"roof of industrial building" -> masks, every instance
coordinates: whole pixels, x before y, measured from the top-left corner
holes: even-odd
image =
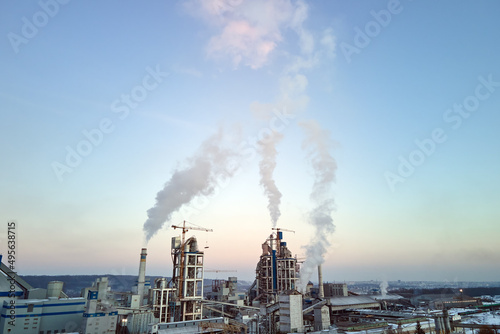
[[[334,297],[330,298],[330,302],[332,306],[343,306],[356,307],[356,305],[367,304],[379,304],[377,301],[367,296],[342,296],[338,297]]]
[[[375,295],[369,296],[372,298],[376,300],[392,300],[399,299],[403,299],[405,298],[401,296],[396,294],[388,294],[382,295],[382,294],[380,295]]]

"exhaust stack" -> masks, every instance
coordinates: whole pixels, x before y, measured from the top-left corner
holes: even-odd
[[[144,295],[145,291],[145,280],[146,262],[147,250],[146,248],[142,248],[140,256],[140,262],[138,279],[137,288],[137,292],[139,296],[139,305],[142,306],[143,304]]]
[[[318,266],[318,271],[319,289],[319,298],[323,299],[324,297],[323,276],[322,278],[322,268],[321,264],[319,265]]]

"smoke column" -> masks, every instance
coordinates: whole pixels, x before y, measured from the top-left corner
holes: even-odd
[[[274,170],[276,166],[276,155],[277,157],[276,145],[284,137],[281,133],[274,131],[270,137],[259,142],[261,148],[260,152],[262,159],[259,164],[260,174],[261,178],[259,183],[263,186],[265,194],[268,198],[268,207],[273,227],[276,227],[277,222],[281,214],[279,206],[280,206],[282,194],[278,189],[273,178]]]
[[[314,182],[312,191],[310,197],[315,207],[309,213],[308,221],[315,229],[313,238],[305,248],[307,258],[302,267],[299,287],[304,291],[307,284],[317,266],[324,262],[324,257],[330,244],[328,237],[334,232],[335,228],[331,215],[335,208],[334,200],[330,193],[333,184],[335,180],[335,173],[337,169],[337,165],[334,159],[329,152],[332,145],[328,131],[322,129],[316,121],[309,121],[299,123],[307,135],[302,146],[309,152],[308,157],[313,168],[314,174]]]
[[[184,205],[188,204],[197,196],[203,195],[206,196],[213,194],[216,186],[218,177],[231,177],[235,171],[228,168],[229,162],[231,158],[237,155],[233,150],[223,149],[222,144],[223,133],[221,131],[208,138],[201,146],[197,154],[188,160],[188,166],[183,169],[179,169],[175,170],[170,180],[165,184],[164,188],[157,193],[155,206],[151,208],[147,211],[148,218],[144,224],[143,229],[145,233],[146,243],[161,229],[166,221],[170,220],[172,214],[177,211]]]
[[[388,282],[384,280],[384,281],[381,282],[379,288],[380,286],[380,291],[382,296],[386,296],[387,292],[388,284]]]

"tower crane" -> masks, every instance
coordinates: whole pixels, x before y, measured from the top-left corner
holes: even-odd
[[[173,229],[177,229],[178,228],[182,229],[182,244],[184,244],[185,238],[185,233],[190,230],[199,230],[207,232],[213,232],[213,230],[211,229],[207,229],[202,227],[190,226],[186,226],[186,221],[183,221],[183,222],[182,226],[173,225],[171,226]]]
[[[208,232],[213,232],[213,229],[207,229],[202,227],[190,226],[186,226],[186,221],[184,220],[181,226],[174,225],[170,226],[174,229],[178,229],[176,228],[182,229],[181,249],[181,253],[179,261],[180,269],[178,282],[178,294],[180,300],[183,295],[184,276],[185,248],[185,235],[187,231],[192,230],[198,230]]]
[[[276,230],[277,232],[282,231],[292,232],[295,233],[295,232],[296,231],[282,228],[274,228],[273,226],[272,230]]]

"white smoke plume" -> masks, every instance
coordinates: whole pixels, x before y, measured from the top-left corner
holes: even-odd
[[[281,215],[280,206],[282,194],[281,193],[276,185],[273,175],[276,165],[276,158],[277,154],[276,145],[280,142],[283,137],[283,134],[275,131],[269,137],[259,142],[260,146],[260,153],[262,158],[259,164],[260,174],[261,178],[259,183],[263,186],[265,194],[268,198],[268,207],[273,227],[276,227],[277,221]]]
[[[388,282],[384,280],[384,281],[381,282],[379,286],[380,287],[380,291],[382,296],[386,296],[387,292],[388,284]]]
[[[166,222],[170,220],[172,214],[180,209],[184,205],[188,205],[196,196],[208,196],[214,193],[218,177],[231,177],[235,171],[229,168],[229,164],[232,158],[238,155],[236,152],[230,149],[223,148],[222,142],[223,138],[223,132],[219,131],[202,143],[197,154],[188,160],[188,166],[182,169],[175,170],[169,181],[165,184],[164,188],[157,193],[155,206],[151,208],[147,211],[148,218],[143,226],[146,242],[148,242],[163,226]]]
[[[314,184],[310,197],[315,206],[310,212],[308,218],[309,222],[315,229],[313,238],[305,248],[306,252],[306,260],[301,268],[301,275],[299,284],[299,288],[303,290],[311,278],[318,265],[324,263],[324,257],[330,245],[329,236],[336,230],[331,216],[335,208],[334,200],[331,194],[331,189],[335,179],[335,175],[337,168],[336,162],[330,153],[332,146],[332,142],[329,137],[329,132],[321,128],[319,124],[315,121],[309,121],[300,123],[306,134],[306,138],[303,144],[303,148],[309,150],[309,157],[314,173]]]

